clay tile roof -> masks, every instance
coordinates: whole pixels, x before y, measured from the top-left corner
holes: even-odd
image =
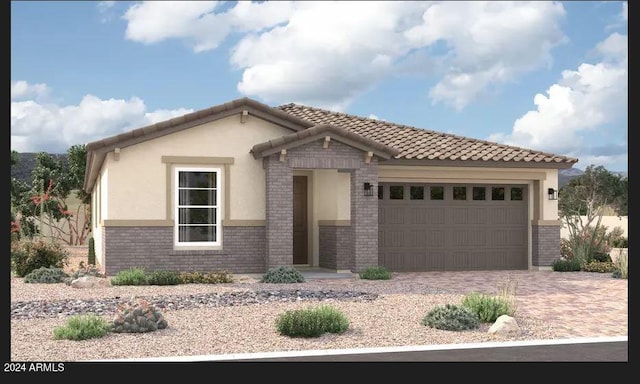
[[[275,107],[278,109],[298,118],[316,125],[329,124],[339,127],[347,131],[352,132],[398,150],[395,159],[464,160],[479,160],[487,162],[533,163],[547,163],[563,165],[569,167],[579,159],[554,154],[506,145],[444,133],[367,118],[291,103]]]

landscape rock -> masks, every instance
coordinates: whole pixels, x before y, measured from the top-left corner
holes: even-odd
[[[108,279],[104,278],[101,278],[93,276],[83,276],[76,279],[71,282],[71,287],[76,288],[92,288],[107,287],[111,285]]]
[[[516,321],[513,317],[506,315],[502,315],[497,318],[494,324],[489,329],[488,333],[497,335],[502,336],[516,336],[520,334],[521,330]]]

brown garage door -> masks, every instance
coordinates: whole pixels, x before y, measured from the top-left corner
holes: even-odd
[[[527,185],[433,184],[380,183],[378,190],[379,206],[379,263],[393,271],[431,271],[527,269],[527,205]]]

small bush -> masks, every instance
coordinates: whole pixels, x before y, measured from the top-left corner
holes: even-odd
[[[628,279],[628,253],[624,253],[620,252],[620,254],[616,257],[616,261],[614,263],[616,270],[612,274],[613,277],[616,278]]]
[[[89,265],[95,265],[95,241],[93,237],[90,237],[88,241],[88,258],[87,260]]]
[[[144,299],[138,299],[118,306],[113,322],[113,332],[120,333],[144,333],[166,328],[168,324],[159,310]]]
[[[266,283],[299,283],[305,281],[304,277],[299,271],[292,267],[288,266],[282,266],[280,267],[271,269],[263,275],[261,282]]]
[[[601,262],[594,261],[587,263],[583,266],[582,270],[586,272],[609,273],[614,272],[617,268],[613,262]]]
[[[55,242],[39,240],[20,240],[11,244],[11,257],[12,267],[17,276],[22,277],[35,270],[42,267],[49,268],[59,268],[63,269],[68,263],[69,254],[59,243]]]
[[[422,320],[421,324],[434,328],[443,330],[458,331],[478,328],[480,322],[478,316],[464,307],[451,304],[447,304],[444,306],[439,306],[428,312]]]
[[[512,316],[513,312],[510,306],[510,302],[500,297],[473,292],[464,297],[462,304],[465,308],[474,313],[475,313],[480,321],[486,323],[490,323],[495,322],[498,317],[502,315],[507,315]]]
[[[579,260],[575,259],[558,259],[553,262],[552,267],[553,271],[560,272],[564,272],[581,271],[581,266]]]
[[[226,271],[214,272],[195,272],[184,272],[180,273],[179,277],[182,284],[209,284],[232,283],[233,281],[233,275]]]
[[[111,280],[111,285],[147,285],[148,281],[147,276],[144,270],[140,268],[129,268],[131,269],[119,271]]]
[[[593,261],[598,262],[612,262],[612,260],[609,254],[608,253],[596,252],[593,256],[592,263]]]
[[[374,280],[390,280],[392,277],[392,273],[383,266],[371,266],[373,267],[368,267],[362,272],[358,275],[361,279]]]
[[[172,271],[154,271],[147,275],[147,281],[149,285],[177,285],[181,283],[180,276],[178,272]]]
[[[60,283],[64,281],[68,276],[66,272],[59,268],[50,268],[42,267],[28,273],[24,278],[24,283],[45,283],[49,284],[54,283]]]
[[[108,334],[111,330],[111,325],[105,320],[103,318],[93,314],[89,314],[85,315],[75,315],[70,317],[65,325],[54,329],[54,340],[65,339],[77,341],[95,338],[100,338]]]
[[[612,247],[617,248],[628,248],[628,238],[624,237],[619,237],[612,240]]]
[[[326,333],[330,333],[339,334],[345,332],[349,326],[349,322],[346,316],[339,310],[329,306],[321,306],[316,308],[310,309],[290,310],[278,316],[276,325],[278,333],[291,337],[302,337],[307,338],[318,337]]]

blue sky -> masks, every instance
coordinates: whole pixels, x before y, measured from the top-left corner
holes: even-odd
[[[273,106],[294,102],[433,130],[576,157],[580,160],[576,167],[582,169],[593,163],[614,171],[627,171],[628,89],[627,3],[610,1],[530,2],[426,2],[375,1],[337,2],[212,2],[202,1],[108,2],[44,2],[12,1],[11,6],[11,147],[16,151],[63,153],[72,145],[85,143],[246,96]]]

